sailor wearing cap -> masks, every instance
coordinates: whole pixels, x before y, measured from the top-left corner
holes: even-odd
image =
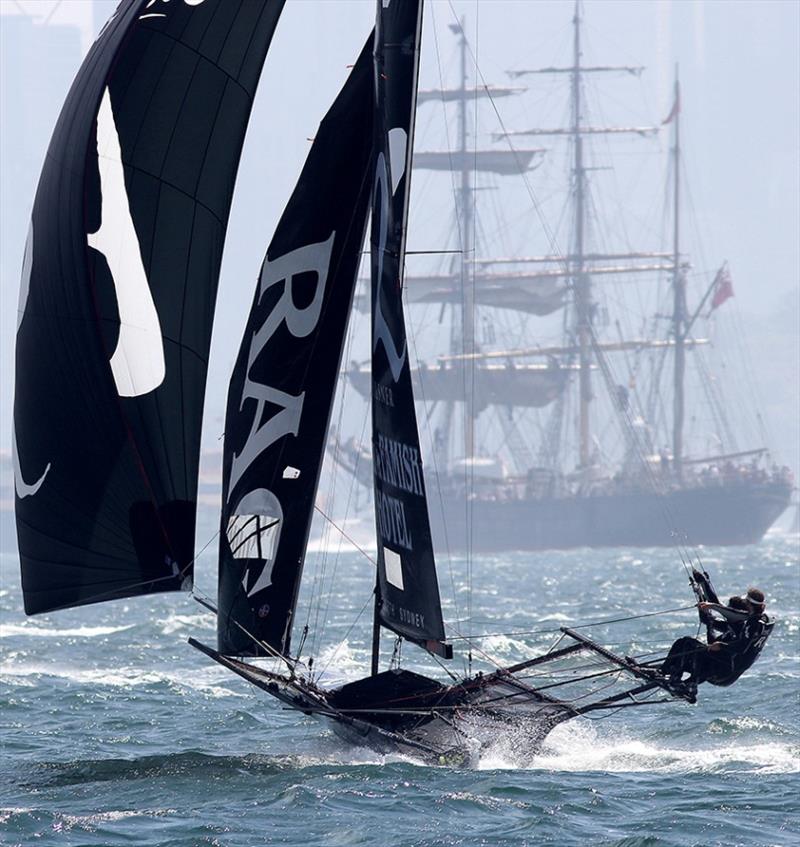
[[[765,613],[766,604],[764,592],[754,587],[749,587],[745,598],[733,597],[727,606],[716,602],[698,602],[701,619],[708,626],[708,644],[691,637],[680,638],[672,646],[661,668],[661,672],[675,685],[681,685],[693,700],[698,683],[705,682],[718,686],[727,686],[733,683],[755,662],[774,625]],[[689,679],[682,681],[683,672],[689,672]]]

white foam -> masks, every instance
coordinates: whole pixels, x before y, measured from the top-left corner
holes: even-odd
[[[515,748],[513,734],[482,757],[479,766],[480,770],[520,768],[539,770],[572,772],[647,773],[668,773],[713,772],[775,774],[800,773],[800,758],[792,745],[773,742],[748,744],[741,741],[715,745],[709,736],[693,737],[695,743],[683,748],[661,745],[656,741],[600,734],[593,725],[582,722],[570,722],[557,727],[548,737],[540,754],[526,759],[525,755]]]
[[[365,657],[364,651],[358,651],[351,647],[350,642],[346,639],[338,644],[330,645],[322,650],[314,664],[314,674],[320,674],[325,686],[332,687],[359,678],[364,675]]]
[[[70,637],[92,638],[105,636],[133,628],[133,624],[118,626],[85,626],[61,629],[41,627],[35,624],[22,623],[24,624],[5,624],[0,627],[0,638],[19,636],[30,637],[43,637],[47,638]]]
[[[504,656],[520,654],[524,654],[529,648],[525,642],[502,634],[498,634],[482,639],[481,645],[484,652],[493,655]]]
[[[195,632],[202,629],[208,629],[211,618],[209,613],[198,613],[196,614],[172,614],[167,618],[156,621],[156,626],[160,628],[161,633],[165,635],[170,635],[187,629]]]
[[[36,677],[51,677],[94,687],[100,686],[130,688],[164,683],[180,688],[195,690],[212,697],[246,697],[248,692],[230,689],[220,684],[220,680],[231,682],[231,675],[221,668],[209,668],[202,671],[193,668],[189,671],[173,672],[159,672],[135,667],[85,668],[66,667],[54,664],[36,664],[23,662],[9,661],[0,665],[0,679],[10,684],[27,687],[36,684]]]

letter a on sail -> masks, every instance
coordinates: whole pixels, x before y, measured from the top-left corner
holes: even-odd
[[[119,138],[114,120],[109,92],[106,87],[97,118],[98,158],[102,199],[102,224],[97,232],[88,234],[88,243],[105,256],[114,281],[120,324],[117,345],[110,362],[118,394],[129,397],[143,395],[157,388],[165,377],[165,359],[160,324],[143,264],[138,239],[131,216],[125,184]]]

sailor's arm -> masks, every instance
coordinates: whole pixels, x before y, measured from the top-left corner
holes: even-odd
[[[722,616],[727,621],[731,623],[736,623],[744,621],[750,616],[748,612],[735,609],[716,603],[701,602],[697,605],[701,612],[715,612]]]

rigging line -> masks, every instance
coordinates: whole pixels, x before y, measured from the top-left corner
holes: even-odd
[[[636,435],[629,409],[620,409],[617,404],[618,414],[625,428],[630,442],[635,449],[646,478],[650,481],[653,492],[659,495],[659,506],[666,521],[668,530],[673,534],[674,542],[679,554],[683,566],[686,571],[691,583],[692,579],[687,563],[692,561],[692,551],[699,558],[696,548],[691,549],[687,539],[685,545],[678,540],[675,517],[664,496],[667,492],[665,482],[657,478],[647,459]],[[589,327],[590,337],[596,360],[599,366],[610,395],[613,396],[613,387],[616,381],[607,357],[603,355],[593,328]]]
[[[472,632],[472,618],[473,604],[472,600],[474,556],[475,461],[470,463],[470,496],[468,500],[468,589],[467,598],[468,608],[469,632]],[[477,202],[478,192],[474,190],[474,185],[477,181],[478,141],[479,118],[477,85],[476,84],[473,100],[473,189],[471,198],[472,208],[471,218],[473,231],[469,248],[475,258],[478,231],[477,218]],[[473,456],[475,452],[474,442],[475,434],[474,405],[476,397],[476,360],[469,362],[470,376],[470,395],[471,399],[470,418],[471,433],[470,438]],[[472,313],[472,324],[471,353],[476,349],[475,332],[475,299],[477,266],[473,264],[469,269]],[[475,36],[474,71],[477,84],[480,29],[479,23],[480,1],[476,0],[475,9]],[[468,652],[468,669],[470,676],[472,671],[472,654]]]
[[[314,509],[318,512],[351,544],[369,561],[375,566],[377,567],[377,562],[359,545],[328,515],[317,505],[315,503]]]
[[[565,251],[559,249],[556,237],[552,231],[539,203],[525,171],[521,166],[517,150],[514,146],[491,91],[477,62],[477,58],[473,55],[475,62],[475,69],[502,130],[508,147],[514,155],[525,187],[549,244],[551,252],[555,255],[563,255]],[[452,0],[447,0],[456,24],[465,41],[467,50],[472,53],[461,23],[456,13]],[[568,270],[566,259],[562,263],[565,271]]]
[[[301,663],[299,658],[293,659],[289,656],[283,654],[267,643],[259,639],[238,621],[231,618],[229,619],[260,648],[264,650],[268,658],[278,659],[286,664],[292,676],[294,675],[297,665]],[[218,616],[218,611],[210,597],[202,591],[198,593],[192,593],[192,597],[201,605]]]
[[[374,592],[370,592],[365,602],[343,637],[335,647],[333,652],[323,667],[317,672],[314,680],[315,684],[319,682],[322,676],[328,669],[342,647],[346,643],[348,638],[368,607],[374,600],[375,595]]]
[[[431,446],[431,453],[437,490],[440,501],[445,548],[448,564],[454,606],[456,615],[460,617],[451,552],[449,542],[442,491],[436,452],[436,446],[431,429],[431,413],[425,416],[426,427]],[[420,360],[417,350],[416,337],[413,321],[409,320],[408,324],[414,356],[418,364]],[[422,406],[427,409],[427,402],[425,397],[423,369],[418,368],[419,382]]]
[[[461,209],[458,200],[458,189],[456,183],[456,175],[453,163],[452,145],[450,136],[446,102],[444,98],[445,85],[441,59],[441,54],[436,23],[436,15],[432,14],[431,18],[433,26],[435,51],[436,55],[440,87],[442,92],[441,103],[449,165],[449,171],[455,214],[455,225],[460,251],[463,256],[466,240],[464,214],[465,210]],[[463,294],[463,262],[462,260],[460,275],[460,289]],[[451,325],[451,347],[453,334],[455,330],[455,313]],[[443,507],[443,496],[440,485],[439,496]],[[455,16],[460,30],[461,28],[457,16]],[[450,7],[455,15],[451,2]],[[449,433],[445,433],[445,437],[449,437]],[[462,30],[462,36],[465,36]]]
[[[660,616],[695,609],[697,604],[693,604],[685,606],[611,619],[592,621],[585,623],[571,624],[572,629],[579,629],[624,622],[646,618]],[[505,637],[526,635],[550,634],[562,631],[560,626],[533,630],[512,630],[508,631],[483,633],[471,636],[451,635],[449,640],[465,640],[469,638],[480,639],[505,636]],[[458,632],[453,623],[447,623],[451,628]]]
[[[324,547],[322,555],[318,557],[318,566],[312,586],[312,595],[309,605],[306,626],[310,623],[312,604],[314,608],[314,623],[313,630],[315,634],[312,638],[312,654],[319,646],[316,634],[319,633],[319,619],[325,595],[325,583],[328,561],[328,541],[330,537],[330,527],[327,525],[323,539]],[[337,380],[341,387],[339,394],[339,404],[336,428],[336,438],[334,446],[333,467],[329,487],[329,503],[335,504],[336,487],[341,448],[340,442],[348,383],[344,372],[340,370]],[[342,359],[344,361],[350,361],[352,346],[360,316],[356,315],[349,324]],[[353,491],[357,478],[358,463],[361,451],[357,454],[354,471],[349,484],[347,500],[344,514],[346,519],[348,515]],[[335,579],[342,545],[342,536],[334,556],[333,571],[331,575],[331,590]],[[327,593],[327,601],[323,621],[327,620],[332,594],[332,590]],[[366,415],[362,427],[361,439],[363,443],[364,427],[369,416]]]
[[[455,177],[455,169],[453,165],[452,147],[450,137],[446,102],[444,98],[445,85],[444,80],[435,14],[431,14],[431,19],[433,26],[435,51],[436,55],[440,87],[442,94],[440,99],[441,103],[449,165],[450,178],[455,210],[455,219],[460,250],[458,252],[463,253],[464,243],[461,218],[456,200],[457,192]]]
[[[367,423],[370,419],[370,415],[365,415],[359,442],[359,448],[356,454],[353,470],[348,490],[348,495],[344,513],[344,520],[346,520],[350,512],[350,505],[353,493],[358,483],[357,477],[359,464],[362,460],[362,447]],[[338,565],[338,560],[342,550],[344,536],[340,535],[335,556],[333,573],[331,577],[330,589],[327,593],[327,600],[324,614],[322,619],[324,624],[328,619],[333,593],[333,585]],[[324,583],[320,589],[320,597],[315,616],[314,627],[315,633],[321,633],[319,626],[319,616],[321,611]],[[316,637],[314,643],[315,649],[320,647]],[[344,396],[341,401],[344,403]],[[339,447],[337,443],[337,452]]]

